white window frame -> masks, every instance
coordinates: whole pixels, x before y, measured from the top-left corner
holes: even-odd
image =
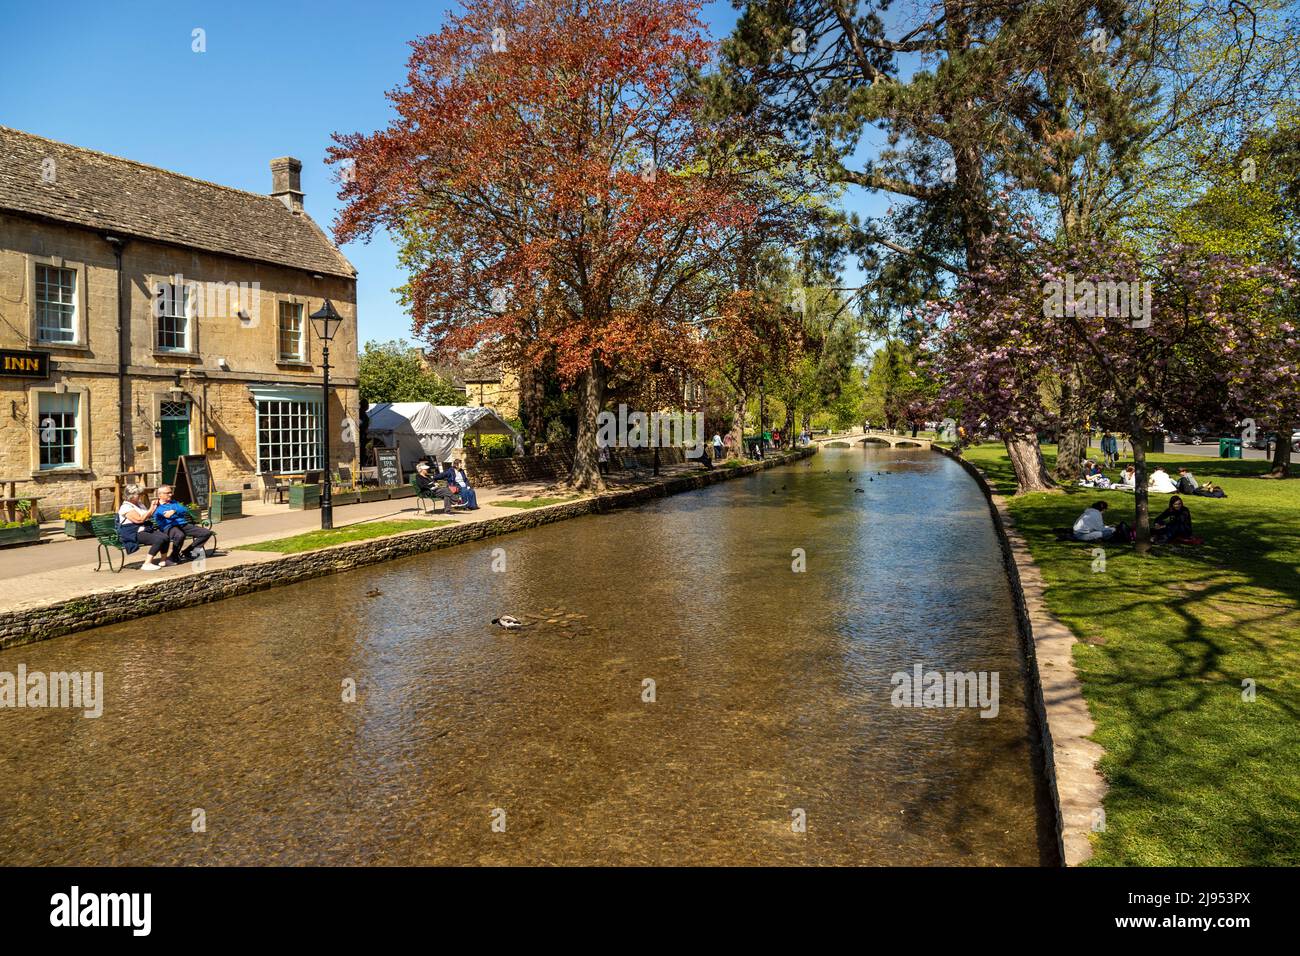
[[[87,346],[86,299],[86,268],[84,263],[68,260],[60,256],[40,256],[28,255],[27,260],[27,281],[29,313],[29,344],[36,348],[85,350]],[[39,267],[63,270],[73,273],[72,316],[72,329],[73,339],[69,341],[58,341],[42,338],[40,328]]]
[[[157,276],[149,279],[149,305],[155,351],[168,354],[192,355],[196,353],[198,299],[202,291],[196,282],[188,279],[178,285],[173,281],[176,276]],[[184,319],[183,346],[164,345],[162,323],[166,320],[174,321]],[[170,301],[171,309],[160,313],[155,303],[161,297],[167,305],[162,289],[164,285],[171,289]],[[183,303],[181,313],[177,314],[175,308],[178,287],[181,291],[179,298]],[[175,336],[177,332],[171,331],[169,335]]]
[[[31,435],[31,471],[33,475],[44,475],[84,471],[88,469],[90,428],[89,421],[89,388],[67,388],[61,392],[57,388],[43,387],[30,389],[29,395],[31,420],[34,424]],[[49,465],[42,464],[41,459],[42,446],[41,435],[43,429],[42,396],[54,396],[64,399],[73,398],[76,402],[75,423],[73,427],[75,432],[71,445],[74,451],[74,461]]]
[[[323,405],[320,399],[289,399],[257,398],[255,406],[258,474],[302,473],[311,470],[323,470],[325,457],[323,451]],[[275,449],[278,453],[272,454],[270,449]]]
[[[308,364],[307,351],[307,323],[306,304],[294,300],[282,300],[277,305],[276,347],[279,363]],[[283,341],[285,312],[285,308],[296,309],[298,314],[298,350],[296,354],[284,353],[282,345]]]

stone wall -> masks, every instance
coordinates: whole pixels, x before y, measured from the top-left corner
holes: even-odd
[[[658,483],[487,520],[408,533],[274,559],[201,572],[168,580],[162,590],[143,581],[135,587],[94,593],[36,608],[0,613],[0,650],[100,626],[134,619],[349,570],[397,558],[419,554],[589,514],[604,513],[688,491],[813,455],[814,449],[805,449],[737,468],[720,468],[679,476]]]
[[[1096,767],[1104,751],[1090,738],[1095,729],[1073,663],[1074,635],[1045,607],[1043,579],[1002,498],[995,493],[980,469],[959,455],[937,444],[931,448],[956,462],[972,476],[985,495],[1006,568],[1018,621],[1019,638],[1028,664],[1029,690],[1039,731],[1046,778],[1053,803],[1058,851],[1065,866],[1080,865],[1092,856],[1090,835],[1095,813],[1101,808],[1106,786]]]

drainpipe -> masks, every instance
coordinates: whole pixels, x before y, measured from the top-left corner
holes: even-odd
[[[131,405],[127,375],[130,339],[129,330],[129,317],[125,304],[123,285],[123,252],[128,240],[107,234],[104,239],[112,246],[116,261],[117,297],[118,366],[119,408],[119,472],[126,472],[128,468],[128,447],[130,428],[130,411]]]

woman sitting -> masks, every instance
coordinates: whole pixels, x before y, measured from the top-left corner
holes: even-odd
[[[1134,491],[1136,486],[1136,473],[1135,466],[1129,465],[1122,472],[1118,482],[1113,487],[1126,491]]]
[[[1109,508],[1105,501],[1098,501],[1087,507],[1073,525],[1073,536],[1076,540],[1083,541],[1110,540],[1116,533],[1116,528],[1105,524],[1103,514]]]
[[[1151,474],[1148,481],[1148,490],[1153,492],[1160,493],[1172,494],[1177,492],[1177,488],[1168,474],[1163,468],[1158,466]]]
[[[1192,521],[1190,511],[1184,504],[1180,496],[1174,495],[1170,500],[1169,505],[1153,522],[1153,539],[1159,542],[1186,542],[1192,539]]]
[[[170,545],[169,536],[148,523],[156,509],[156,504],[146,506],[144,490],[139,484],[130,484],[125,487],[124,501],[117,511],[116,530],[127,554],[133,554],[143,544],[151,547],[147,559],[140,568],[146,571],[158,570],[168,564],[165,558],[155,562],[155,557]]]

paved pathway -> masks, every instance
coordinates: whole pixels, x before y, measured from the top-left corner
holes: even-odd
[[[37,544],[0,549],[0,611],[23,609],[86,594],[135,588],[193,572],[197,566],[190,562],[149,573],[140,570],[146,551],[135,552],[122,572],[95,571],[97,544],[94,539],[73,540],[58,536]],[[207,570],[279,558],[272,552],[230,550],[234,547],[285,537],[321,528],[318,510],[290,510],[286,504],[277,505],[245,500],[245,517],[217,524],[219,553],[206,559]],[[335,529],[369,521],[410,519],[449,520],[466,523],[518,513],[518,509],[499,506],[498,501],[567,496],[572,492],[544,480],[478,489],[479,511],[421,516],[414,498],[338,506],[334,510]],[[639,479],[619,474],[607,480],[612,491],[654,482],[648,468]],[[661,479],[700,470],[697,463],[661,467]]]

